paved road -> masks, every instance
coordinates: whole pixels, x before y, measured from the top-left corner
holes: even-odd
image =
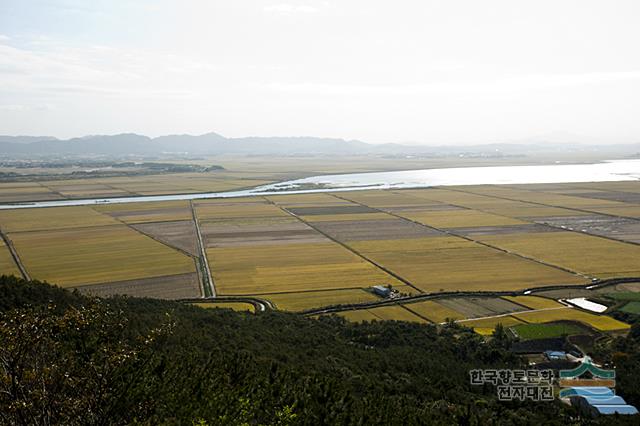
[[[383,299],[379,301],[345,305],[342,305],[313,309],[301,312],[302,315],[309,316],[370,308],[428,300],[451,297],[490,297],[530,295],[540,292],[552,290],[565,289],[581,289],[592,290],[608,286],[625,283],[640,282],[640,277],[626,277],[624,278],[619,278],[595,281],[590,284],[584,285],[562,285],[543,287],[538,287],[517,291],[498,291],[484,292],[480,291],[472,292],[455,292],[425,293],[417,295],[391,299]]]
[[[200,229],[199,223],[192,200],[189,202],[193,220],[195,225],[198,243],[200,254],[200,258],[205,270],[205,284],[204,282],[205,289],[203,297],[207,297],[207,292],[212,297],[216,297],[216,291],[213,279],[211,273],[202,236]]]

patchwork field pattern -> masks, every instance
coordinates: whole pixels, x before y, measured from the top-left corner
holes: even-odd
[[[448,236],[417,239],[369,241],[352,242],[348,245],[355,250],[406,279],[421,290],[429,292],[448,291],[467,291],[516,290],[532,287],[559,284],[583,283],[587,281],[572,274],[477,244],[457,237]]]
[[[495,328],[498,324],[502,324],[502,326],[506,328],[518,325],[524,322],[520,320],[511,316],[503,316],[501,317],[481,319],[475,319],[458,321],[458,323],[467,327],[473,328],[475,332],[476,332],[482,335],[490,335],[494,332]]]
[[[96,211],[104,213],[118,220],[128,224],[155,222],[192,220],[192,216],[188,201],[167,201],[163,202],[155,202],[151,203],[147,202],[135,203],[114,204],[100,205],[93,207]]]
[[[402,283],[349,250],[322,235],[282,208],[263,198],[216,200],[196,203],[196,209],[207,248],[207,254],[217,290],[220,294],[244,295],[305,292],[311,290],[328,290],[359,289],[377,285],[401,285]],[[309,203],[307,196],[300,201],[292,199],[295,204]],[[286,298],[290,301],[296,299],[297,295],[287,294]],[[294,303],[291,309],[304,305]]]
[[[139,223],[141,232],[122,223],[117,217],[98,211],[105,206],[90,207],[78,206],[0,211],[0,227],[12,242],[24,267],[32,278],[46,281],[66,287],[76,287],[84,292],[104,296],[115,294],[165,298],[194,297],[200,295],[200,282],[193,257],[194,234],[189,235],[183,223],[171,222]],[[173,206],[150,203],[137,203],[132,205],[114,205],[109,211],[127,212],[172,210]],[[19,275],[15,268],[6,271]],[[166,218],[174,213],[164,212]]]
[[[586,284],[593,278],[640,276],[640,182],[634,182],[527,185],[489,185],[399,190],[378,190],[199,200],[193,202],[217,292],[223,295],[258,295],[273,300],[280,309],[296,311],[330,305],[373,301],[378,297],[365,290],[372,286],[390,284],[403,293],[454,291],[512,291],[544,286]],[[195,260],[199,255],[191,205],[187,200],[56,208],[0,211],[0,229],[11,239],[27,271],[34,277],[100,294],[125,293],[158,297],[194,297],[200,293]],[[252,186],[269,181],[271,174],[218,172],[211,174],[187,174],[143,177],[0,184],[0,200],[76,198],[92,194],[119,195],[211,191]],[[578,316],[579,320],[599,330],[625,329],[610,318],[564,308],[554,300],[533,296],[493,298],[454,298],[358,311],[345,317],[442,322],[449,318],[459,320],[508,314],[501,321],[526,322],[549,322],[561,314]],[[6,247],[0,245],[0,269],[17,274],[17,268]],[[489,319],[468,321],[481,331],[491,326]],[[543,310],[535,313],[522,313],[527,309]]]
[[[565,306],[554,300],[542,297],[534,296],[504,296],[502,298],[513,302],[527,307],[531,309],[538,309],[557,308]]]
[[[629,325],[608,316],[591,314],[577,309],[566,307],[567,308],[552,309],[541,311],[517,313],[512,315],[519,320],[530,323],[545,323],[559,321],[574,321],[582,323],[600,331],[612,331],[629,329]]]

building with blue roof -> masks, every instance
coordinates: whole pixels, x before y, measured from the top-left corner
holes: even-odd
[[[602,387],[572,387],[574,388],[563,389],[561,396],[568,397],[572,405],[578,408],[585,413],[594,417],[601,415],[610,415],[614,414],[627,415],[634,415],[638,414],[638,410],[634,406],[627,404],[623,398],[614,394],[610,388]]]
[[[638,410],[633,406],[624,404],[626,405],[598,405],[592,406],[592,415],[611,415],[615,414],[626,415],[634,415],[638,414]]]
[[[610,388],[606,387],[590,387],[587,386],[583,387],[572,387],[561,390],[560,395],[561,398],[568,397],[576,396],[591,397],[611,397],[615,396],[614,392]]]

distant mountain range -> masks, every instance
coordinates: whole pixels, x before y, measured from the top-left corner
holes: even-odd
[[[129,133],[114,135],[99,135],[63,140],[47,136],[0,136],[0,155],[157,155],[169,153],[180,153],[192,155],[285,155],[466,155],[498,156],[503,155],[526,155],[543,153],[604,152],[628,156],[640,154],[640,144],[612,145],[588,145],[527,140],[526,143],[502,143],[461,146],[439,146],[388,144],[377,145],[355,140],[309,137],[255,137],[227,138],[214,132],[197,136],[191,135],[170,135],[151,138],[147,136]]]

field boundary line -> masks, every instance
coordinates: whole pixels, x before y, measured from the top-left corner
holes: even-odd
[[[519,199],[500,196],[480,194],[459,189],[445,188],[448,190],[454,191],[471,195],[481,196],[489,198],[501,199],[507,201],[512,201],[552,208],[557,208],[595,215],[605,216],[620,219],[625,219],[640,222],[640,218],[606,213],[572,207],[567,207],[559,205],[540,203],[542,202],[527,201]],[[618,239],[611,237],[596,234],[588,232],[583,232],[578,230],[565,228],[559,226],[543,223],[533,221],[532,223],[550,227],[556,229],[560,229],[567,232],[573,232],[578,234],[587,235],[612,241],[640,246],[640,243],[631,241]],[[552,194],[544,191],[539,191],[524,189],[520,189],[522,190],[534,193]],[[586,197],[582,197],[580,198],[589,199]]]
[[[526,314],[527,313],[547,311],[556,310],[569,309],[573,309],[572,307],[562,306],[563,307],[544,308],[522,311],[512,312],[508,313],[482,317],[470,318],[458,320],[454,321],[457,323],[462,323],[470,321],[479,320],[498,318],[509,316],[513,316],[515,319],[520,320],[526,323],[529,323],[525,320],[522,320],[514,315]],[[446,324],[445,322],[440,324]]]
[[[214,282],[212,277],[206,252],[205,245],[204,245],[197,216],[192,200],[190,200],[189,204],[191,211],[196,230],[197,241],[200,252],[200,263],[204,266],[205,278],[206,283],[203,283],[203,297],[210,295],[215,298],[217,296],[215,287]]]
[[[340,197],[340,196],[331,193],[330,195],[343,200],[351,201],[357,204],[371,208],[380,212],[384,213],[402,220],[408,221],[417,225],[443,233],[443,234],[459,238],[509,255],[523,259],[572,274],[590,281],[596,278],[579,272],[568,269],[561,266],[549,263],[498,247],[451,231],[446,229],[439,228],[416,221],[402,216],[395,213],[383,210],[375,207],[371,207],[359,202]]]
[[[397,305],[399,306],[410,312],[420,318],[426,321],[427,323],[432,324],[436,324],[435,322],[424,316],[420,314],[414,310],[410,308],[406,305]]]
[[[339,287],[341,288],[318,289],[313,289],[294,291],[285,291],[277,292],[279,291],[269,292],[251,293],[251,295],[261,296],[268,295],[284,295],[299,294],[303,293],[306,294],[313,293],[334,292],[338,292],[354,290],[360,290],[366,292],[366,288],[360,287]],[[244,296],[240,294],[226,293],[225,296]]]
[[[592,290],[625,283],[631,283],[640,282],[640,277],[625,277],[619,278],[605,279],[593,284],[553,285],[538,287],[532,287],[527,289],[510,291],[458,291],[427,293],[393,299],[383,299],[378,301],[335,305],[309,309],[300,312],[303,316],[314,315],[327,314],[346,311],[366,309],[377,307],[397,304],[399,305],[417,303],[422,301],[461,297],[491,297],[514,296],[525,296],[537,293],[551,290],[574,289]]]
[[[12,242],[6,233],[0,230],[0,237],[5,243],[14,261],[24,279],[30,281],[31,279],[18,254]]]

